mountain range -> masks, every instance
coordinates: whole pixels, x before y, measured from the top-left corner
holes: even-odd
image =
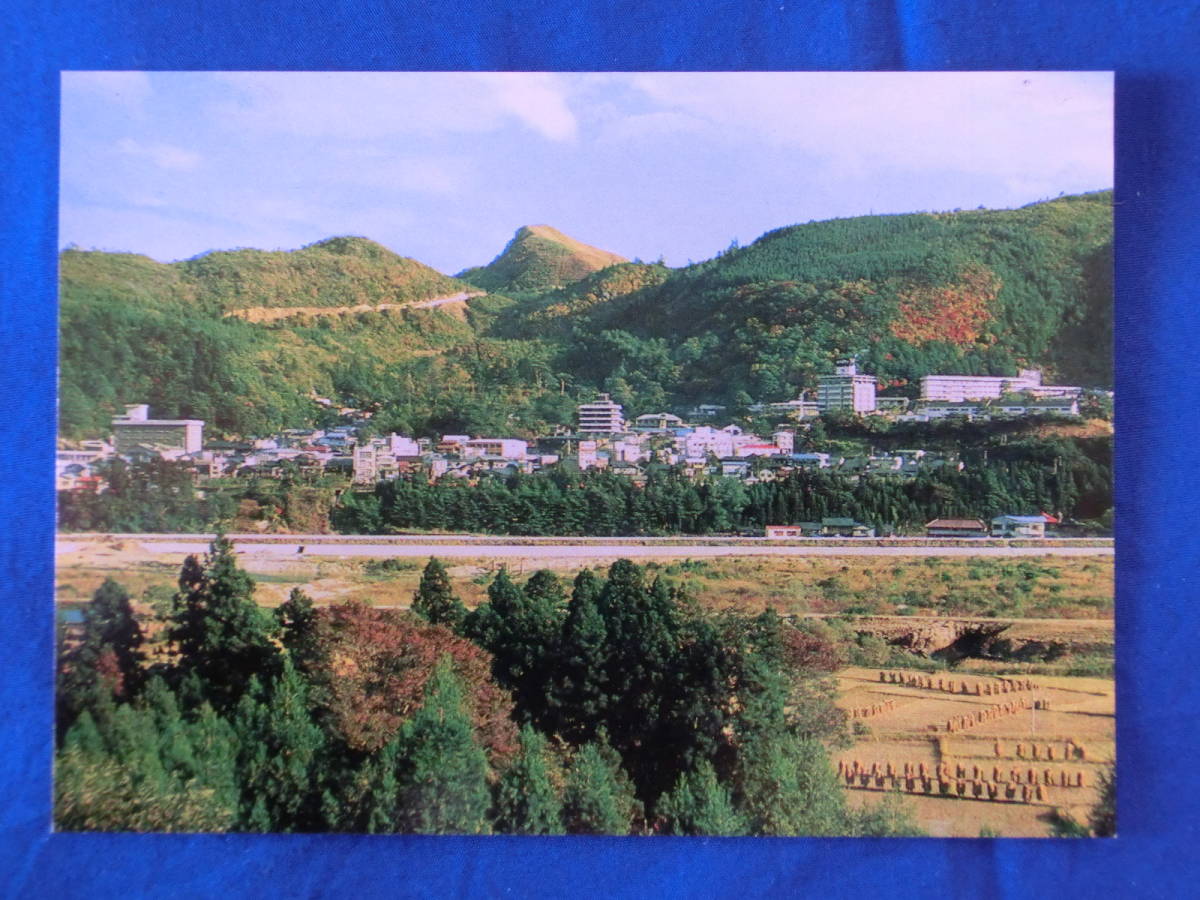
[[[697,402],[746,403],[788,399],[813,386],[838,355],[854,354],[886,393],[914,395],[919,376],[933,372],[1004,374],[1022,366],[1041,366],[1051,379],[1097,387],[1111,387],[1112,192],[1058,198],[1019,209],[856,217],[784,227],[706,261],[680,268],[629,261],[543,225],[522,226],[495,260],[450,277],[362,237],[334,237],[294,251],[231,250],[166,264],[133,254],[65,249],[60,258],[60,432],[70,438],[106,433],[108,418],[125,403],[149,402],[155,415],[204,418],[215,432],[252,435],[329,416],[313,396],[374,410],[379,428],[421,433],[448,431],[531,433],[571,420],[574,404],[606,389],[632,413],[685,408]]]

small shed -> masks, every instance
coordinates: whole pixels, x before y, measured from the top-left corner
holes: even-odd
[[[988,529],[983,520],[962,518],[937,518],[925,524],[926,533],[928,537],[987,537]]]

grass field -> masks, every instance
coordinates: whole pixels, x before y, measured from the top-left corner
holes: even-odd
[[[757,611],[769,605],[781,614],[944,615],[1020,618],[1104,619],[1112,617],[1113,561],[1111,557],[972,558],[968,557],[797,557],[726,557],[701,560],[650,561],[647,565],[685,586],[707,607]],[[419,579],[421,563],[414,560],[370,560],[326,557],[288,558],[255,557],[243,563],[259,583],[259,601],[267,606],[281,602],[293,586],[301,586],[319,601],[358,596],[386,606],[406,606]],[[173,585],[181,560],[169,554],[153,555],[120,545],[95,547],[59,558],[58,600],[85,601],[108,574],[123,582],[136,597],[148,587]],[[452,560],[451,577],[468,607],[483,599],[488,576],[498,567],[496,561],[482,558]],[[537,556],[537,547],[530,547],[530,556],[510,561],[510,570],[519,577],[545,566],[571,578],[588,561]]]

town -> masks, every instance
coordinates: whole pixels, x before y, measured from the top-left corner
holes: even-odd
[[[232,440],[205,440],[202,419],[153,419],[147,404],[133,404],[113,419],[109,439],[86,440],[56,452],[56,486],[59,491],[100,493],[106,489],[105,464],[117,457],[131,464],[160,460],[188,469],[198,489],[207,479],[242,476],[280,478],[287,473],[344,477],[353,491],[370,491],[379,482],[419,475],[427,481],[460,480],[471,485],[481,479],[556,470],[572,473],[602,470],[642,486],[652,470],[672,467],[689,479],[724,477],[751,485],[782,479],[797,471],[820,472],[853,480],[869,476],[904,479],[939,470],[963,470],[965,464],[956,450],[912,448],[853,455],[798,450],[798,440],[825,414],[880,417],[889,422],[927,422],[955,417],[964,422],[1031,416],[1079,417],[1083,387],[1043,384],[1039,370],[1022,370],[1015,376],[928,375],[920,380],[920,399],[877,396],[875,377],[859,372],[854,359],[837,359],[835,374],[820,376],[814,398],[749,406],[748,414],[777,422],[766,436],[720,421],[726,407],[702,404],[687,411],[688,420],[669,412],[648,412],[627,419],[623,406],[604,393],[577,406],[575,426],[560,425],[550,434],[530,438],[453,434],[431,437],[371,436],[371,411],[338,407],[339,424],[324,428],[291,428],[270,436]],[[929,537],[1041,537],[1059,518],[1041,511],[1033,515],[999,515],[989,526],[977,519],[934,519],[925,529]],[[852,519],[832,517],[819,521],[767,526],[766,537],[876,536],[876,530]],[[317,404],[333,409],[332,400],[313,396]]]

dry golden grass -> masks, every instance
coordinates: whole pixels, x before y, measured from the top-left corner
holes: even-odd
[[[1111,618],[1114,567],[1110,557],[1054,557],[1013,559],[854,557],[796,557],[731,557],[706,560],[650,563],[649,569],[687,588],[705,608],[733,608],[754,614],[769,606],[781,614],[844,613],[998,616],[1004,618]],[[423,560],[407,560],[399,571],[372,573],[367,560],[306,557],[302,559],[247,559],[243,564],[258,582],[257,600],[268,607],[282,602],[293,587],[301,587],[322,603],[352,596],[388,606],[406,605],[418,583]],[[63,561],[57,571],[59,602],[83,602],[110,575],[125,585],[136,598],[150,588],[168,589],[175,584],[181,559],[113,551],[109,558],[96,554],[77,562]],[[494,559],[457,559],[449,570],[454,585],[469,608],[485,599],[487,582],[500,565]],[[608,563],[597,560],[531,558],[511,561],[508,568],[518,581],[545,565],[568,581],[586,564],[603,574]]]
[[[997,767],[1007,780],[1015,767],[1025,779],[1031,767],[1042,782],[1048,769],[1053,777],[1046,801],[1028,804],[904,794],[919,826],[934,836],[977,837],[983,828],[1005,836],[1048,836],[1053,813],[1058,810],[1084,822],[1098,797],[1098,778],[1115,757],[1114,683],[1111,679],[1034,676],[1038,690],[996,697],[944,693],[934,690],[880,682],[878,669],[848,668],[838,672],[839,706],[846,709],[867,706],[894,698],[896,708],[858,721],[856,745],[835,755],[835,762],[892,765],[902,772],[904,763],[926,764],[932,773],[942,761],[953,767],[964,766],[970,782],[977,766],[988,781]],[[1046,698],[1050,703],[1050,710],[1025,710],[950,734],[930,731],[930,726],[942,726],[947,718],[1020,696]],[[876,800],[878,791],[846,787],[849,801],[856,804]],[[1086,759],[1064,759],[1068,740],[1085,749]],[[1076,773],[1084,773],[1084,787],[1061,787],[1063,771],[1073,780]],[[991,679],[953,674],[947,677],[974,685]],[[1047,747],[1054,749],[1054,760],[1047,760]]]

